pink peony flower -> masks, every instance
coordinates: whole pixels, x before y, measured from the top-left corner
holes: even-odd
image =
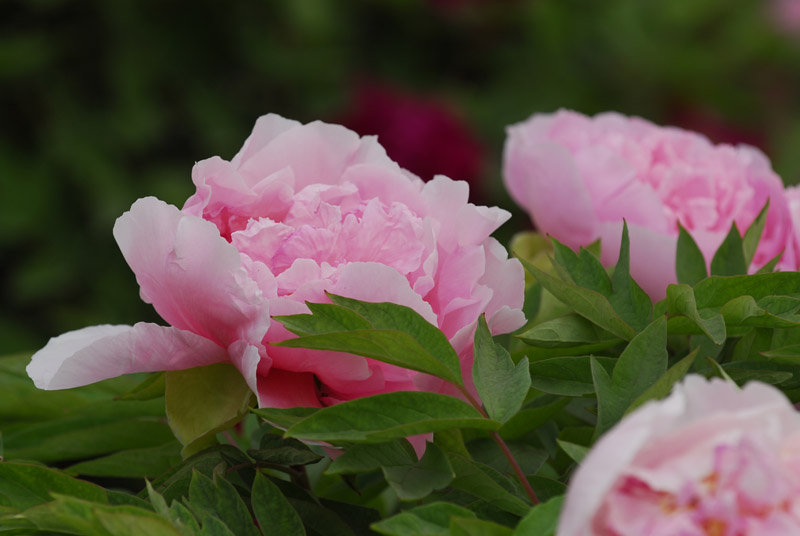
[[[751,268],[758,268],[783,251],[779,268],[794,270],[798,265],[798,247],[782,182],[761,152],[749,146],[713,145],[703,136],[676,128],[659,127],[643,119],[607,113],[591,118],[575,112],[562,110],[552,115],[535,115],[526,121],[509,127],[504,157],[504,180],[514,199],[529,212],[537,228],[574,248],[602,239],[602,261],[607,264],[616,262],[623,218],[627,221],[631,239],[631,273],[654,300],[664,298],[668,284],[676,282],[675,256],[679,222],[691,233],[709,263],[734,221],[743,233],[769,198],[770,206],[764,231]]]
[[[788,34],[796,34],[800,28],[800,0],[773,0],[768,4],[769,10],[769,15],[778,30]]]
[[[556,536],[778,536],[800,535],[800,416],[781,392],[769,385],[752,381],[742,389],[719,379],[707,380],[699,376],[688,376],[666,400],[648,403],[624,419],[595,445],[571,479]]]
[[[196,164],[191,175],[197,189],[181,210],[154,198],[139,199],[115,224],[114,235],[139,284],[142,298],[153,306],[170,327],[141,323],[131,326],[94,326],[56,337],[34,355],[27,371],[38,387],[46,389],[68,388],[131,372],[182,369],[229,361],[239,369],[262,406],[281,407],[326,405],[371,394],[400,390],[435,389],[442,383],[424,375],[353,355],[268,346],[292,335],[269,316],[308,312],[305,301],[327,301],[325,291],[367,301],[388,301],[409,306],[443,330],[463,358],[465,368],[471,364],[471,333],[480,314],[485,312],[494,332],[509,332],[524,323],[522,312],[523,270],[490,235],[509,216],[504,210],[468,204],[468,184],[439,176],[426,184],[394,164],[373,137],[362,138],[343,127],[317,122],[305,125],[272,114],[260,118],[239,153],[229,162],[215,156]]]

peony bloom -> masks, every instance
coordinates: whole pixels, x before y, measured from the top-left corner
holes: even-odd
[[[707,380],[699,376],[688,376],[666,400],[648,403],[624,419],[597,443],[572,477],[556,536],[787,536],[800,534],[800,416],[781,392],[767,384],[751,382],[742,389],[719,379]]]
[[[772,0],[768,5],[769,9],[769,15],[777,29],[788,34],[796,34],[800,28],[800,1],[796,0]]]
[[[351,108],[341,120],[343,125],[363,135],[377,135],[379,141],[400,165],[427,181],[440,173],[457,180],[464,180],[470,184],[472,196],[480,195],[479,183],[483,172],[484,161],[483,146],[472,132],[467,124],[444,103],[374,84],[362,84],[355,91]]]
[[[343,127],[317,122],[305,125],[272,114],[260,118],[239,153],[229,162],[215,156],[196,164],[191,175],[197,189],[181,210],[154,198],[139,199],[115,224],[114,235],[139,284],[142,296],[170,326],[141,323],[131,326],[94,326],[56,337],[34,355],[27,371],[38,387],[46,389],[68,388],[131,372],[185,369],[220,362],[234,363],[264,407],[321,406],[376,393],[441,387],[440,382],[414,372],[353,355],[269,346],[292,335],[269,316],[309,312],[304,302],[327,302],[325,291],[365,301],[388,301],[411,307],[445,332],[468,366],[471,362],[471,334],[479,315],[485,312],[494,332],[509,332],[524,323],[522,311],[523,270],[490,235],[509,216],[504,210],[468,204],[468,184],[439,176],[426,184],[394,164],[373,137],[362,138]]]
[[[574,112],[562,110],[552,115],[535,115],[526,121],[509,127],[504,157],[504,180],[515,201],[529,212],[537,228],[574,248],[602,239],[602,261],[607,264],[616,262],[624,217],[631,233],[631,274],[648,294],[656,300],[663,298],[668,284],[676,282],[675,256],[679,222],[691,233],[709,263],[735,220],[741,233],[750,225],[769,198],[770,206],[764,231],[751,268],[758,268],[783,251],[779,268],[794,270],[798,265],[798,249],[788,205],[781,180],[772,170],[766,157],[757,149],[747,146],[714,145],[701,135],[675,128],[657,126],[643,119],[607,113],[591,118]]]

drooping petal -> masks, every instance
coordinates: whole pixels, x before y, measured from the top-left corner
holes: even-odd
[[[26,371],[40,389],[62,389],[80,386],[129,373],[187,369],[216,363],[229,361],[227,351],[210,340],[190,332],[149,323],[138,323],[133,326],[119,325],[105,325],[89,327],[66,333],[51,339],[45,347],[35,353]]]

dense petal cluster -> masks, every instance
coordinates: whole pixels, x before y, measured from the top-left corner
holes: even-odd
[[[762,152],[748,146],[714,145],[701,135],[675,128],[659,127],[643,119],[607,113],[591,118],[575,112],[562,110],[554,114],[533,116],[525,122],[509,127],[505,152],[504,173],[506,185],[517,203],[527,210],[538,228],[574,248],[602,239],[604,264],[616,262],[623,217],[631,230],[631,274],[654,299],[664,298],[667,284],[675,282],[675,254],[679,223],[691,233],[709,263],[734,221],[742,232],[750,225],[766,202],[770,202],[765,230],[753,261],[753,268],[760,267],[783,251],[780,269],[797,269],[800,251],[783,185]]]
[[[508,332],[522,325],[523,271],[490,234],[509,217],[507,211],[468,204],[468,184],[439,176],[426,183],[397,166],[373,137],[362,137],[340,126],[317,122],[305,125],[274,115],[261,116],[239,153],[229,162],[217,157],[196,163],[191,175],[197,191],[180,209],[153,198],[139,199],[115,224],[114,235],[139,284],[141,295],[171,327],[143,323],[132,326],[97,326],[56,337],[34,357],[27,371],[40,388],[66,388],[130,372],[183,369],[222,361],[236,364],[263,407],[320,406],[367,395],[397,390],[440,389],[439,382],[414,372],[353,355],[268,346],[291,336],[280,323],[270,321],[271,316],[308,312],[305,302],[327,302],[326,291],[365,301],[387,301],[409,306],[444,331],[464,359],[464,367],[471,365],[471,335],[478,317],[484,312],[494,332]]]
[[[740,390],[736,385],[717,379],[707,380],[698,376],[689,376],[663,401],[649,403],[626,418],[602,438],[589,454],[572,478],[557,536],[627,536],[652,535],[723,536],[788,535],[800,533],[800,416],[780,391],[765,384],[752,382]]]

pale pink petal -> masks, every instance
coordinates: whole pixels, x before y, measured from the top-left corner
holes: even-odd
[[[264,300],[257,284],[249,276],[236,249],[222,238],[213,224],[199,218],[184,215],[175,207],[153,198],[144,198],[135,202],[130,211],[119,218],[114,228],[114,235],[126,260],[136,275],[143,299],[153,305],[162,318],[177,328],[187,330],[210,339],[224,347],[238,340],[246,340],[256,344],[261,341],[269,324],[268,302]]]
[[[34,354],[26,370],[38,388],[45,389],[62,389],[80,386],[129,373],[187,369],[216,363],[229,361],[227,350],[209,340],[190,332],[149,323],[138,323],[133,326],[107,325],[89,327],[66,333],[51,339],[45,347]]]
[[[257,119],[255,124],[251,133],[245,141],[241,149],[234,157],[231,162],[235,168],[241,167],[242,163],[260,151],[281,134],[287,131],[302,126],[298,121],[287,119],[275,114],[270,113],[262,116]]]

